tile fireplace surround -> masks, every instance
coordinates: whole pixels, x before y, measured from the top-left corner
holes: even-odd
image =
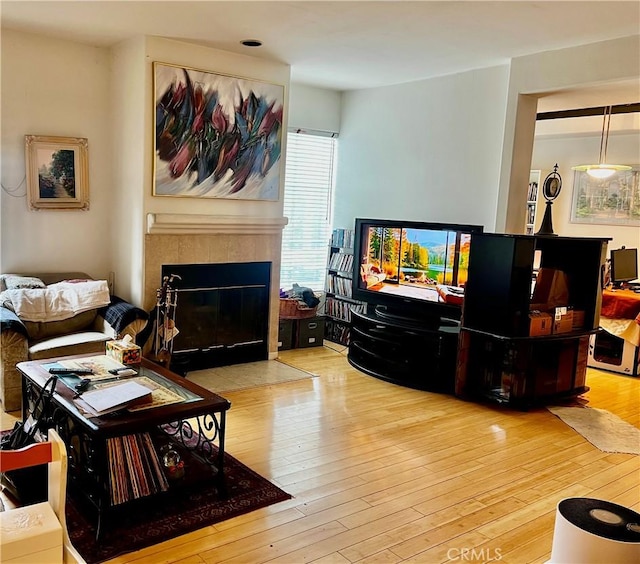
[[[267,261],[272,263],[269,326],[269,358],[277,358],[277,350],[279,303],[279,277],[281,261],[282,230],[288,221],[285,217],[276,218],[233,216],[219,216],[184,214],[148,214],[145,238],[145,282],[143,303],[146,311],[150,311],[156,303],[156,289],[161,285],[161,270],[163,264],[222,263]]]

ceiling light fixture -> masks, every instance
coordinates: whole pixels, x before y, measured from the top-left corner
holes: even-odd
[[[605,106],[604,111],[599,160],[599,164],[595,165],[580,165],[572,167],[572,170],[581,171],[586,171],[591,177],[602,179],[607,178],[619,171],[631,170],[632,166],[606,164],[610,122],[612,110],[612,105]]]
[[[249,47],[258,47],[262,46],[262,41],[261,41],[257,39],[246,39],[239,42],[243,45]]]

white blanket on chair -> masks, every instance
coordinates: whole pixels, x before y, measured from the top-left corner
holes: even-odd
[[[23,321],[41,322],[58,321],[71,318],[80,313],[108,305],[111,301],[107,281],[103,280],[89,280],[78,282],[61,282],[49,285],[43,289],[17,289],[7,290],[1,294],[3,304],[7,304],[16,314]]]

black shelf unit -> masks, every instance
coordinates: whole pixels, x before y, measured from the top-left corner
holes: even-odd
[[[326,286],[325,292],[326,296],[324,309],[325,323],[325,338],[330,341],[347,346],[350,341],[352,311],[364,312],[366,308],[365,304],[352,298],[352,277],[354,256],[353,251],[353,243],[354,231],[349,229],[334,229],[332,235],[328,256]]]
[[[459,326],[446,326],[430,327],[417,320],[413,322],[382,318],[374,311],[370,313],[352,312],[352,338],[349,347],[348,360],[351,365],[368,374],[380,379],[416,389],[444,393],[453,393],[455,380],[457,347]]]
[[[598,331],[602,293],[603,271],[608,239],[548,236],[509,235],[484,233],[472,235],[468,282],[465,291],[456,377],[456,394],[462,396],[481,397],[523,408],[562,397],[578,395],[586,390],[586,370],[590,335]],[[566,274],[568,297],[566,306],[572,308],[577,320],[570,331],[530,337],[530,318],[532,286],[538,267]]]

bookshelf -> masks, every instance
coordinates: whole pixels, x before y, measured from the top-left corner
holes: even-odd
[[[539,187],[541,174],[541,170],[531,170],[530,173],[527,197],[527,202],[525,224],[525,234],[529,235],[533,235],[535,231],[536,216],[539,192]]]
[[[353,252],[354,230],[350,229],[333,229],[329,249],[327,266],[326,293],[326,298],[324,310],[325,320],[325,339],[347,346],[350,339],[351,311],[365,312],[365,304],[352,298],[352,276],[354,256]]]

